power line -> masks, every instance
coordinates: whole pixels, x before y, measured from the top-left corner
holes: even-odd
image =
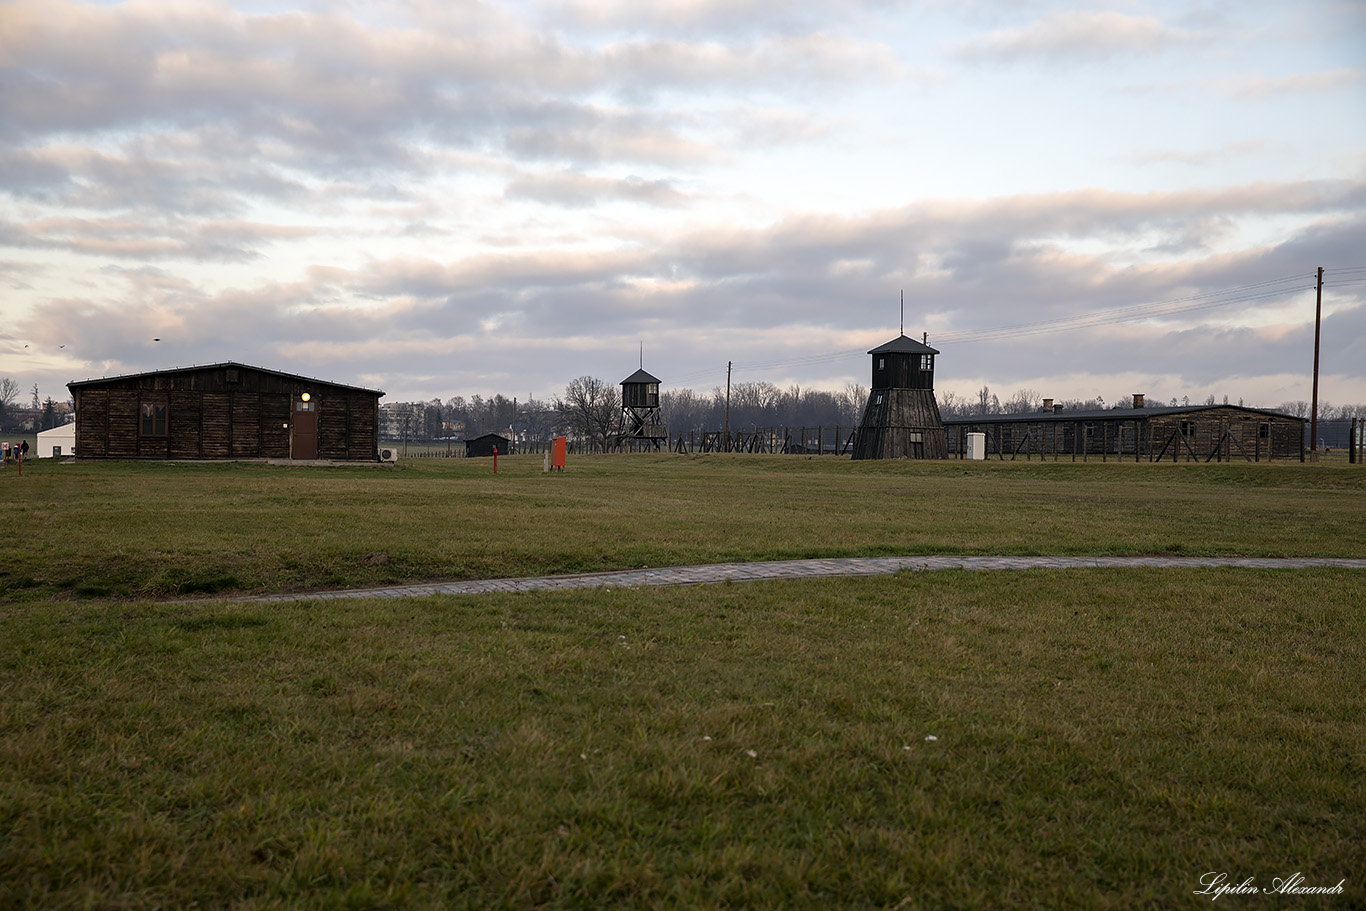
[[[1167,300],[1122,306],[1087,314],[994,327],[943,333],[936,337],[939,342],[970,343],[1083,329],[1204,311],[1232,305],[1280,298],[1315,288],[1317,273],[1300,273],[1224,289],[1220,289]],[[735,364],[735,368],[753,371],[812,366],[863,357],[867,353],[861,349],[848,349],[783,359]],[[1324,271],[1353,276],[1360,273],[1361,278],[1352,277],[1323,283],[1325,287],[1342,287],[1366,283],[1366,266],[1336,268]],[[674,382],[683,382],[721,374],[720,367],[678,376]]]

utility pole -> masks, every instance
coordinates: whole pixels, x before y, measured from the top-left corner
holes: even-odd
[[[1317,274],[1316,307],[1313,372],[1311,404],[1311,438],[1310,442],[1311,460],[1318,461],[1317,412],[1319,365],[1322,291],[1324,267],[1318,267]]]
[[[732,362],[728,361],[727,372],[726,401],[725,408],[724,431],[723,435],[725,451],[729,451],[730,447],[729,426],[729,413],[730,399],[731,377]]]

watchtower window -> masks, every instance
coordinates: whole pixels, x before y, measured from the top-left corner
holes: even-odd
[[[878,362],[878,370],[885,369],[885,358],[879,357]]]
[[[163,437],[167,435],[167,405],[163,403],[142,403],[140,413],[140,435],[146,437]]]
[[[923,371],[928,371],[932,369],[932,355],[926,354],[921,355],[920,369]]]

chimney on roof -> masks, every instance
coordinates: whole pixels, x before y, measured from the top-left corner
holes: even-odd
[[[1063,410],[1063,406],[1059,403],[1054,405],[1052,409],[1053,413],[1057,414]]]
[[[1053,411],[1054,407],[1054,400],[1051,398],[1044,398],[1041,410],[1045,412]]]
[[[1139,409],[1144,408],[1144,402],[1145,396],[1141,393],[1135,393],[1133,396],[1133,409]]]

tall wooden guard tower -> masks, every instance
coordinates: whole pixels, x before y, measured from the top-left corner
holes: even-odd
[[[667,431],[662,421],[659,390],[660,380],[646,372],[643,367],[621,382],[622,411],[617,431],[617,448],[634,451],[638,448],[659,450],[667,440]]]
[[[872,357],[872,378],[869,398],[855,441],[852,459],[943,459],[948,457],[946,437],[933,389],[934,358],[940,351],[902,335],[868,352]]]

